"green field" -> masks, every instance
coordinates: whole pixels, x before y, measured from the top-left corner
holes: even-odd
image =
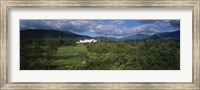
[[[52,64],[51,65],[61,66],[73,64],[80,64],[84,61],[79,57],[79,52],[87,52],[87,50],[85,46],[80,44],[81,45],[71,46],[63,46],[58,48],[57,54],[54,61],[50,63]]]

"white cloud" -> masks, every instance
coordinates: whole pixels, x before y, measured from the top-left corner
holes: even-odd
[[[133,35],[138,33],[147,34],[153,34],[157,32],[159,32],[159,30],[156,30],[156,27],[160,26],[161,27],[165,27],[175,25],[173,26],[178,25],[176,21],[163,21],[162,23],[159,21],[141,21],[141,23],[145,23],[138,26],[128,27],[121,24],[123,24],[126,22],[122,20],[105,20],[107,21],[97,20],[21,20],[20,23],[20,28],[23,29],[49,29],[64,30],[68,31],[81,33],[86,32],[90,32],[95,33],[101,35],[120,36],[129,35]]]
[[[115,24],[119,25],[124,24],[124,21],[122,20],[113,20],[112,23]]]

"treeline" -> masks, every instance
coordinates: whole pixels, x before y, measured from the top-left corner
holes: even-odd
[[[68,46],[70,45],[75,46],[76,44],[74,40],[66,40],[55,38],[50,38],[45,40],[41,39],[21,39],[20,42],[20,69],[23,70],[38,70],[43,69],[41,70],[48,69],[54,69],[53,65],[52,67],[50,63],[50,62],[55,59],[55,55],[56,57],[58,47],[63,46]]]
[[[103,42],[87,44],[87,46],[88,52],[79,52],[79,56],[83,61],[84,59],[84,63],[77,65],[71,65],[65,66],[64,70],[65,69],[80,70],[179,70],[180,68],[180,43],[172,40],[160,40],[156,41],[152,40],[146,40],[148,41],[132,42],[127,42],[121,41],[114,43],[107,42]]]

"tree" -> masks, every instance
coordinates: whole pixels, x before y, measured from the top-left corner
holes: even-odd
[[[32,62],[37,62],[43,59],[43,54],[42,56],[43,51],[40,45],[37,44],[39,43],[35,40],[30,40],[32,41],[24,41],[24,43],[22,42],[20,46],[20,69],[24,70],[25,69],[33,69],[33,67],[31,65],[34,63]]]
[[[57,51],[58,47],[60,44],[59,39],[47,39],[45,43],[45,46],[43,47],[44,51],[44,55],[47,60],[52,60],[54,56],[55,58]]]

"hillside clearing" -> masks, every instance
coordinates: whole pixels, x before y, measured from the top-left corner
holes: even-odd
[[[79,56],[79,54],[78,56],[79,52],[87,52],[87,50],[85,46],[80,44],[81,45],[71,46],[63,46],[58,48],[57,54],[55,59],[51,64],[53,65],[60,66],[74,64],[79,64],[83,62]]]

